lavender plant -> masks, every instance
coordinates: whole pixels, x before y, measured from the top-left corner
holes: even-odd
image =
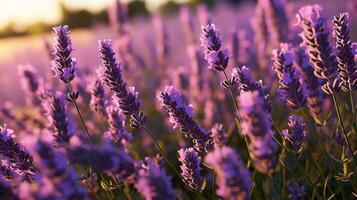
[[[4,98],[7,102],[0,105],[0,123],[9,125],[14,131],[4,126],[0,126],[0,199],[149,199],[297,199],[354,199],[356,195],[356,139],[357,127],[354,102],[356,85],[356,49],[352,18],[354,12],[337,14],[332,20],[325,16],[320,5],[308,5],[299,9],[291,6],[291,2],[282,0],[258,0],[255,9],[249,4],[242,8],[228,8],[222,4],[212,9],[201,3],[197,7],[197,16],[191,9],[195,4],[186,5],[179,10],[182,26],[176,26],[176,16],[168,17],[163,13],[154,17],[154,24],[140,18],[131,19],[134,3],[129,6],[117,0],[107,9],[111,29],[105,29],[104,25],[92,26],[104,28],[95,38],[112,35],[113,39],[99,40],[99,56],[101,63],[99,70],[91,70],[99,63],[89,63],[90,59],[76,63],[73,52],[72,42],[77,40],[77,29],[70,34],[68,26],[62,25],[53,28],[53,49],[47,39],[45,52],[52,61],[52,67],[55,77],[52,81],[40,75],[46,72],[40,70],[42,58],[35,62],[36,68],[29,64],[19,66],[19,75],[24,94],[24,101],[11,100],[12,93],[1,90],[1,102]],[[76,57],[81,58],[82,51],[91,56],[92,49],[83,49],[81,43],[86,43],[90,40],[83,40],[77,45]],[[222,85],[230,94],[233,105],[217,82],[223,77]],[[297,26],[293,26],[291,15],[297,10]],[[245,15],[254,18],[250,23],[241,23]],[[152,55],[142,54],[146,49],[147,41]],[[155,33],[150,33],[143,28],[149,26],[155,29]],[[199,38],[197,23],[202,25],[202,34]],[[225,10],[223,21],[216,14]],[[330,44],[332,36],[336,41],[335,47]],[[75,111],[79,120],[71,119]],[[176,128],[182,134],[171,134]],[[233,9],[236,14],[230,19],[230,13]],[[206,64],[212,71],[204,71]],[[333,9],[328,9],[330,14],[335,14]],[[349,95],[349,102],[342,101]],[[328,30],[333,26],[333,34]],[[233,27],[232,19],[237,20]],[[0,80],[6,84],[8,79]]]

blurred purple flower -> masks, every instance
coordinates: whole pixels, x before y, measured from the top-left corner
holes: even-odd
[[[141,168],[138,173],[137,182],[135,185],[135,187],[142,196],[147,200],[174,200],[175,196],[171,181],[171,177],[167,175],[163,168],[160,168],[157,164],[153,163],[151,159],[146,159],[146,163],[142,164]]]
[[[106,116],[106,111],[105,109],[107,102],[105,95],[105,92],[103,84],[99,73],[98,72],[98,77],[96,77],[88,89],[91,95],[90,103],[90,107],[92,110],[93,111],[98,113],[102,115],[102,116]]]
[[[216,124],[212,127],[211,132],[211,137],[213,141],[215,150],[217,148],[221,148],[226,145],[228,138],[227,134],[222,124]]]
[[[264,173],[268,173],[274,170],[277,160],[278,147],[276,143],[273,138],[274,134],[271,128],[270,114],[264,110],[264,102],[262,98],[257,91],[252,92],[251,91],[247,92],[242,92],[239,97],[239,101],[241,106],[240,110],[242,118],[242,134],[249,136],[250,142],[248,146],[250,151],[250,156],[253,161],[255,167],[259,172]]]
[[[278,47],[281,42],[285,42],[288,40],[289,36],[289,20],[286,11],[286,4],[285,0],[259,0],[259,2],[263,8],[265,14],[268,31],[269,31],[272,44],[273,47]]]
[[[159,94],[157,98],[161,103],[162,107],[166,109],[170,117],[170,122],[174,124],[174,129],[179,128],[181,132],[185,135],[185,137],[189,136],[193,141],[195,149],[201,152],[205,151],[209,151],[213,147],[212,142],[209,137],[209,133],[205,130],[192,119],[194,113],[191,105],[187,105],[184,101],[181,95],[171,86],[166,86],[164,90]]]
[[[295,65],[299,71],[306,85],[307,89],[307,105],[311,114],[315,118],[319,116],[320,113],[321,115],[323,104],[323,99],[321,87],[321,80],[317,77],[314,74],[314,70],[306,54],[305,49],[304,47],[298,47],[295,51]]]
[[[303,186],[298,186],[296,182],[292,180],[290,180],[287,182],[287,186],[289,191],[291,195],[292,200],[299,200],[303,199],[303,198],[305,195],[305,187]]]
[[[73,125],[69,117],[67,112],[66,101],[66,97],[63,93],[58,92],[53,95],[51,94],[47,97],[47,101],[44,101],[43,104],[46,110],[49,123],[49,128],[52,130],[57,143],[61,144],[62,143],[68,143],[71,137],[73,136],[74,132],[72,125]]]
[[[286,129],[282,131],[282,133],[285,139],[290,142],[295,149],[299,150],[304,139],[307,135],[306,125],[303,119],[301,118],[297,115],[291,115],[289,118],[288,125],[291,129],[290,133],[289,130]]]
[[[336,89],[337,80],[336,77],[336,71],[337,65],[335,56],[333,55],[331,47],[329,41],[329,33],[325,17],[322,13],[322,7],[316,4],[315,5],[311,5],[300,8],[297,17],[298,22],[299,26],[304,30],[300,35],[303,40],[303,42],[307,47],[310,60],[313,66],[315,75],[325,81],[324,85],[322,87],[323,91],[328,94],[332,94],[334,89]]]
[[[8,161],[9,167],[8,165],[8,169],[13,169],[18,174],[22,176],[27,180],[31,180],[33,175],[35,174],[37,170],[36,169],[34,165],[32,156],[29,153],[23,146],[19,144],[14,141],[15,135],[13,134],[13,130],[9,129],[8,129],[5,124],[4,126],[0,126],[0,155],[3,156],[3,159]]]
[[[192,148],[188,148],[186,149],[181,149],[178,151],[179,155],[179,160],[181,163],[180,167],[182,172],[181,174],[184,179],[185,182],[195,191],[200,192],[203,188],[202,189],[204,178],[200,175],[201,169],[200,165],[201,163],[201,158],[196,151]]]
[[[19,65],[18,68],[19,74],[21,78],[21,84],[23,89],[28,95],[24,96],[26,97],[26,102],[29,104],[36,105],[40,105],[41,101],[39,97],[39,91],[42,89],[41,86],[43,84],[42,80],[38,78],[35,70],[32,65],[26,64],[28,65]]]
[[[63,82],[68,83],[75,78],[76,63],[75,59],[71,57],[71,52],[73,51],[72,44],[69,34],[71,34],[67,25],[63,25],[65,26],[58,26],[53,28],[53,33],[55,42],[54,45],[54,59],[52,62],[52,68],[55,73],[56,77],[57,77],[63,81]]]
[[[106,110],[108,122],[109,124],[109,130],[104,133],[105,140],[106,139],[113,142],[115,146],[122,150],[123,150],[125,146],[132,138],[132,134],[126,130],[125,125],[125,119],[120,113],[118,108],[114,106],[108,106]]]
[[[217,178],[216,184],[217,186],[216,194],[226,200],[231,199],[240,199],[245,200],[250,199],[250,192],[253,187],[253,184],[250,179],[250,172],[246,169],[239,156],[238,153],[231,148],[226,146],[215,150],[207,154],[205,158],[205,162],[214,168]]]
[[[274,62],[273,69],[279,79],[279,90],[282,95],[282,99],[286,102],[287,106],[292,109],[298,109],[302,107],[306,104],[306,87],[303,83],[299,74],[295,70],[293,66],[294,60],[294,54],[291,48],[290,44],[281,43],[280,48],[273,51],[273,58]]]
[[[351,19],[349,13],[343,13],[338,16],[335,16],[333,21],[334,25],[334,30],[333,34],[336,39],[337,59],[338,64],[339,80],[339,86],[343,91],[348,92],[352,91],[357,89],[357,73],[356,64],[354,58],[355,54],[353,53],[351,41],[350,39],[351,29],[350,23]]]

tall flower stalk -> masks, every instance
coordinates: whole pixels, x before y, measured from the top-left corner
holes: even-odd
[[[145,126],[146,117],[144,115],[140,110],[140,103],[139,96],[138,92],[136,92],[134,87],[128,87],[124,81],[122,77],[121,64],[117,63],[111,40],[100,40],[99,43],[99,47],[100,57],[102,61],[101,72],[103,81],[109,88],[114,94],[116,98],[120,112],[125,116],[130,117],[130,125],[134,128],[142,128],[151,139],[153,141],[156,148],[175,173],[181,178],[182,178],[180,174],[169,160],[167,156],[158,143],[156,139],[152,134]]]
[[[351,18],[349,13],[342,13],[338,16],[335,16],[333,22],[334,26],[334,30],[333,34],[336,39],[337,59],[338,64],[339,80],[339,85],[340,89],[349,94],[350,98],[350,110],[352,111],[353,119],[353,126],[356,135],[357,133],[357,128],[354,102],[353,97],[353,91],[357,89],[357,67],[354,58],[355,56],[352,48],[352,44],[350,38],[351,28],[350,24]]]
[[[53,28],[53,33],[55,42],[54,49],[54,59],[52,62],[52,68],[55,73],[56,77],[62,81],[67,85],[69,92],[67,99],[71,101],[74,105],[81,123],[90,142],[92,142],[89,132],[82,116],[78,106],[76,100],[79,96],[79,92],[74,92],[72,88],[71,83],[75,76],[76,64],[76,60],[71,56],[72,50],[73,52],[72,43],[70,37],[70,32],[68,26],[64,25],[65,26],[58,26]]]
[[[338,122],[342,129],[346,143],[351,154],[353,155],[353,151],[350,144],[347,136],[347,132],[343,122],[340,110],[338,106],[336,94],[340,80],[338,78],[336,72],[337,71],[335,66],[337,66],[336,57],[332,53],[332,49],[329,42],[329,32],[327,28],[325,16],[322,13],[322,7],[316,4],[315,5],[311,5],[300,8],[297,15],[298,23],[303,30],[301,34],[304,43],[307,47],[307,51],[309,55],[310,61],[314,69],[315,75],[325,81],[321,89],[327,94],[331,95],[333,100],[335,109],[337,114]]]

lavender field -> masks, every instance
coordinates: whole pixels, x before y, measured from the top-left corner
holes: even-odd
[[[129,17],[127,5],[115,0],[107,10],[110,26],[96,22],[90,28],[74,29],[64,23],[52,27],[52,32],[39,35],[0,39],[0,192],[0,199],[55,199],[125,199],[130,200],[213,199],[236,200],[257,199],[324,199],[357,199],[357,120],[356,116],[357,64],[357,4],[353,1],[310,1],[260,0],[254,2],[245,1],[235,8],[222,1],[210,10],[204,3],[193,6],[183,3],[176,13]]]

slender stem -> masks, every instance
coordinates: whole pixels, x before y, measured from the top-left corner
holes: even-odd
[[[349,94],[350,100],[350,104],[351,108],[350,108],[352,112],[352,124],[354,131],[355,134],[357,134],[357,125],[356,118],[355,107],[353,97],[353,93],[351,90]]]
[[[176,173],[178,177],[180,177],[182,181],[186,184],[184,181],[184,179],[181,175],[175,168],[169,160],[167,156],[162,149],[155,138],[148,129],[144,126],[142,126],[142,127],[147,134],[151,139],[153,141],[156,148],[163,157],[167,163],[168,163],[172,170]]]
[[[342,119],[340,110],[338,106],[337,99],[335,93],[332,93],[333,100],[335,109],[337,114],[338,120],[343,132],[345,141],[350,152],[352,156],[353,161],[354,159],[353,151],[349,142],[346,130]]]
[[[232,87],[229,83],[229,89],[231,96],[232,100],[233,100],[236,112],[236,116],[235,119],[237,127],[240,133],[242,133],[242,123],[241,117],[239,111],[239,107],[236,98],[235,92],[234,92]],[[249,152],[247,165],[248,169],[250,166],[250,162],[251,158],[250,157],[251,153],[249,147],[247,137],[246,135],[243,135],[246,145],[248,152]],[[228,77],[225,71],[224,69],[223,71],[223,75],[224,73],[225,79],[228,83],[229,81]]]
[[[216,171],[212,170],[212,199],[215,200],[215,172]]]
[[[75,99],[71,99],[76,109],[77,113],[82,125],[89,140],[92,145],[93,143],[89,134],[89,132],[86,126],[80,111]],[[73,93],[73,91],[70,83],[67,83],[68,87],[69,90],[72,95]]]
[[[314,134],[317,138],[318,143],[321,147],[328,160],[329,165],[335,169],[335,168],[331,160],[330,156],[327,151],[325,147],[322,142],[322,138],[320,136],[317,132],[315,127],[312,123],[305,110],[303,109],[305,108],[301,108],[302,113],[307,123],[310,128],[310,130],[312,130]]]

